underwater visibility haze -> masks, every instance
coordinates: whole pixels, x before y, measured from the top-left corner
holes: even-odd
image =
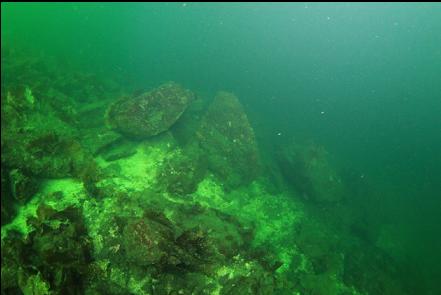
[[[168,294],[207,294],[230,295],[255,294],[338,295],[441,294],[441,73],[441,3],[1,3],[1,294],[47,295],[63,294]]]

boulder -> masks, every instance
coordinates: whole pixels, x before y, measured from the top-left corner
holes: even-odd
[[[186,152],[183,150],[178,150],[173,157],[166,159],[162,164],[159,171],[158,179],[159,185],[165,189],[169,193],[175,196],[186,196],[196,191],[199,183],[204,178],[206,170],[206,165],[200,155],[196,153]]]
[[[344,189],[343,184],[338,172],[330,163],[328,159],[328,153],[323,147],[312,144],[301,145],[296,143],[293,143],[282,146],[277,153],[277,160],[281,171],[285,179],[304,199],[320,203],[335,203],[340,201],[344,194]]]
[[[155,89],[132,98],[124,98],[112,104],[108,109],[106,113],[106,120],[109,127],[114,130],[128,137],[137,139],[150,137],[168,130],[179,118],[193,99],[195,95],[189,90],[185,89],[175,82],[168,82]]]
[[[173,247],[172,243],[173,241],[173,231],[169,228],[159,223],[147,218],[140,219],[137,219],[129,223],[125,228],[123,232],[124,240],[124,248],[127,254],[127,259],[136,265],[142,266],[146,266],[160,263],[164,260],[166,260]]]
[[[235,188],[249,183],[259,175],[261,166],[255,135],[253,130],[241,104],[238,99],[234,94],[227,92],[219,92],[209,107],[203,119],[197,135],[202,154],[206,155],[208,159],[208,167],[214,175],[224,182],[227,188]]]

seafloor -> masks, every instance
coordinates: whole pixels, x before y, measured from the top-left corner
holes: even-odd
[[[173,82],[162,83],[155,88],[135,93],[128,85],[76,69],[63,61],[8,48],[1,48],[1,185],[2,248],[1,294],[265,294],[407,294],[397,266],[378,244],[369,243],[368,233],[345,206],[345,200],[350,193],[325,149],[311,142],[289,142],[262,150],[245,110],[236,94],[223,91],[212,95],[202,94]]]

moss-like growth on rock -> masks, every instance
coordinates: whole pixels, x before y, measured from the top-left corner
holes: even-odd
[[[162,164],[158,176],[159,185],[164,187],[167,192],[173,195],[180,196],[184,196],[195,192],[199,183],[205,175],[206,171],[206,160],[198,154],[192,153],[190,149],[183,150],[179,149],[173,156],[167,159]]]
[[[82,294],[84,290],[84,284],[83,280],[88,271],[88,265],[91,261],[91,245],[87,236],[87,232],[83,222],[81,210],[73,207],[67,208],[61,211],[57,211],[47,205],[39,205],[37,212],[37,217],[28,220],[33,229],[24,240],[13,232],[9,232],[7,237],[2,240],[2,292],[9,292],[13,290],[20,290],[25,294]]]
[[[227,188],[237,188],[238,186],[248,184],[258,176],[260,172],[260,160],[256,141],[253,129],[250,124],[241,104],[238,99],[234,94],[226,92],[219,92],[209,107],[204,117],[200,128],[197,134],[201,149],[201,153],[207,157],[209,169],[224,183]]]
[[[169,82],[160,86],[153,90],[132,98],[124,98],[112,104],[106,113],[106,117],[109,127],[126,136],[133,138],[147,138],[156,135],[169,129],[179,118],[193,99],[194,94],[190,91],[173,82]]]
[[[15,200],[22,204],[32,197],[38,191],[39,187],[39,181],[34,178],[24,174],[23,172],[18,169],[14,169],[9,172],[10,189]]]
[[[131,221],[124,229],[123,234],[124,251],[125,250],[127,259],[132,263],[141,266],[158,264],[159,263],[165,263],[172,248],[171,242],[173,241],[173,231],[169,228],[159,223],[146,218],[143,218]]]

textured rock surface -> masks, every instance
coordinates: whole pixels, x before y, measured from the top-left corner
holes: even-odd
[[[164,162],[161,166],[158,177],[159,185],[163,186],[169,194],[179,196],[184,196],[195,192],[200,181],[204,178],[206,171],[206,164],[198,154],[194,154],[190,152],[179,149],[174,155],[174,156],[164,161]]]
[[[172,248],[171,243],[173,240],[173,233],[171,229],[159,223],[146,218],[142,218],[128,223],[123,232],[124,249],[127,254],[127,258],[130,262],[140,266],[157,264],[166,259]]]
[[[25,239],[20,239],[18,233],[9,234],[7,239],[2,239],[2,293],[7,294],[80,294],[84,292],[81,278],[87,273],[91,255],[91,249],[86,230],[83,222],[81,210],[73,207],[58,211],[46,205],[40,205],[37,210],[37,217],[28,219],[27,223],[34,228]]]
[[[260,171],[260,161],[254,132],[244,111],[238,99],[234,94],[226,92],[219,92],[212,103],[203,119],[200,129],[197,134],[203,154],[207,155],[209,168],[215,175],[225,182],[228,187],[236,187],[248,183],[257,177]]]
[[[145,93],[133,98],[125,98],[118,101],[111,105],[107,112],[106,117],[109,127],[117,131],[126,136],[134,138],[147,138],[158,134],[167,130],[177,121],[193,98],[194,94],[190,91],[181,87],[178,83],[170,82],[160,86],[153,90]]]
[[[33,95],[29,87],[18,91],[6,91],[6,99],[2,99],[1,118],[2,122],[1,129],[2,162],[11,169],[18,168],[24,173],[30,175],[47,178],[53,178],[66,177],[76,175],[91,158],[86,153],[76,138],[76,132],[74,128],[61,120],[54,114],[52,109],[48,106],[42,106]]]
[[[39,184],[37,180],[24,174],[19,169],[13,169],[9,174],[9,178],[11,191],[14,198],[16,200],[20,203],[24,203],[34,195],[38,190],[38,186]]]

